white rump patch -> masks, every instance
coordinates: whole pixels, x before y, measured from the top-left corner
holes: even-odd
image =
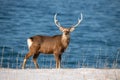
[[[30,49],[30,48],[32,44],[33,43],[31,39],[27,39],[28,48]]]

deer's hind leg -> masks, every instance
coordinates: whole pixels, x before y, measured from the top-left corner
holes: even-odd
[[[39,50],[39,46],[37,45],[32,45],[30,48],[29,52],[27,53],[25,57],[23,63],[22,68],[23,70],[26,64],[27,59],[30,59],[28,58],[32,56],[35,55],[35,59],[37,55]]]
[[[35,54],[34,53],[33,60],[34,64],[37,69],[39,68],[39,66],[37,62],[37,59],[39,55],[39,53]]]
[[[32,53],[28,52],[25,56],[22,66],[22,69],[24,69],[26,64],[27,59],[33,55]]]

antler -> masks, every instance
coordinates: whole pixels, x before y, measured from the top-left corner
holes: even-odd
[[[73,28],[77,27],[80,23],[82,21],[83,17],[82,12],[81,14],[81,19],[78,18],[78,23],[77,24],[73,26]]]
[[[57,12],[54,17],[54,21],[56,25],[56,26],[60,28],[61,26],[56,17],[57,17]],[[75,25],[71,27],[75,28],[79,25],[83,18],[82,12],[81,14],[81,19],[78,18],[78,23]]]
[[[56,26],[60,28],[61,26],[56,17],[57,16],[57,12],[54,17],[54,21],[56,25]]]

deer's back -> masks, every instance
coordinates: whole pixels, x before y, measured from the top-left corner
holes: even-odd
[[[61,35],[51,36],[44,36],[38,35],[36,36],[30,37],[31,41],[32,41],[32,45],[34,45],[34,47],[39,47],[39,52],[46,53],[58,53],[59,51],[59,53],[64,51],[64,48],[61,42]]]

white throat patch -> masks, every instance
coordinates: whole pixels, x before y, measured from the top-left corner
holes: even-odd
[[[70,36],[71,35],[67,35],[63,34],[62,37],[63,40],[65,40],[69,38]]]

